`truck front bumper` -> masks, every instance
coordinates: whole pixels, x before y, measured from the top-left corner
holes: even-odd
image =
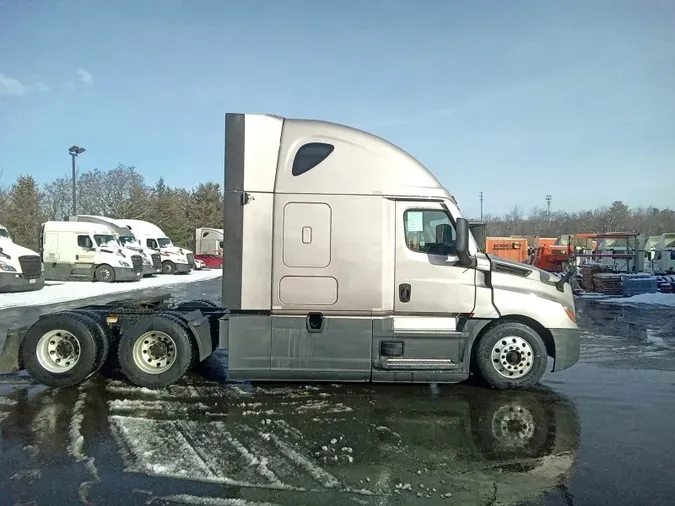
[[[34,278],[28,279],[24,278],[22,274],[13,272],[2,272],[0,275],[0,293],[11,293],[42,290],[45,280],[43,274],[38,278]]]
[[[140,272],[134,272],[133,268],[121,267],[113,267],[115,274],[115,281],[137,281],[141,279],[143,275],[142,271]]]
[[[190,272],[191,268],[189,264],[185,263],[186,264],[180,263],[175,263],[176,269],[175,273],[183,273]]]
[[[580,341],[581,331],[578,329],[550,329],[551,334],[554,342],[554,364],[552,372],[563,370],[572,366],[578,362],[580,357]]]
[[[148,276],[161,273],[161,266],[160,268],[156,268],[151,264],[144,264],[143,266],[142,275],[144,276]]]

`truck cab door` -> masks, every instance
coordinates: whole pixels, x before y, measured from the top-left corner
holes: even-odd
[[[91,278],[93,274],[97,253],[94,243],[90,236],[85,234],[77,235],[77,244],[75,248],[74,262],[71,275],[78,278],[82,277]]]
[[[474,269],[461,266],[454,250],[456,235],[454,220],[439,202],[396,201],[396,240],[394,313],[425,317],[449,317],[473,312],[476,294],[475,273]]]

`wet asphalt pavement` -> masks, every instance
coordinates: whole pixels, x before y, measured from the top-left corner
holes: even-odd
[[[675,403],[675,310],[612,306],[594,301],[578,301],[579,323],[584,331],[581,362],[567,371],[545,375],[542,386],[527,392],[494,392],[468,385],[397,386],[379,385],[274,385],[226,384],[224,374],[225,353],[211,358],[179,384],[160,392],[136,388],[122,381],[98,376],[74,389],[45,389],[23,373],[0,377],[0,505],[123,504],[285,505],[488,504],[566,505],[675,504]],[[218,298],[220,279],[171,290],[178,299]],[[0,311],[0,328],[31,323],[20,310]]]

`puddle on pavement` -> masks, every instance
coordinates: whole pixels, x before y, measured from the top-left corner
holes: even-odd
[[[573,466],[579,441],[579,426],[575,404],[544,386],[528,392],[497,392],[464,386],[346,386],[330,385],[280,386],[222,385],[191,374],[182,383],[160,391],[135,388],[122,381],[97,378],[75,389],[50,390],[24,383],[0,398],[2,437],[0,444],[0,480],[8,503],[22,502],[111,504],[111,497],[126,504],[414,504],[421,500],[430,504],[476,504],[530,501],[563,482]]]

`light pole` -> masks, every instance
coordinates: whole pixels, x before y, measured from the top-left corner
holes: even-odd
[[[479,192],[480,204],[480,220],[482,223],[483,219],[483,202],[484,198],[483,195],[483,191]]]
[[[72,158],[72,215],[75,216],[76,214],[76,173],[75,158],[82,153],[85,152],[85,148],[74,145],[69,148],[69,153]]]
[[[549,194],[546,195],[547,207],[547,212],[548,230],[550,236],[551,222],[551,204],[552,196]]]

